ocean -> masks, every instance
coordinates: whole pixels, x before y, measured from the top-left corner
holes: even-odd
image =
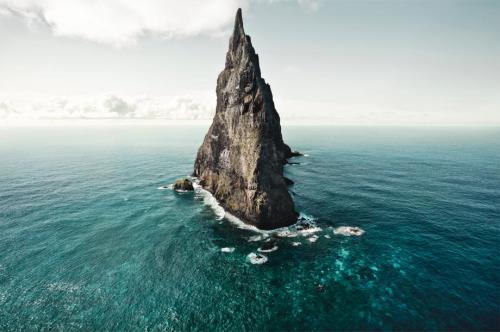
[[[290,189],[301,216],[316,226],[311,232],[265,233],[243,226],[225,214],[209,194],[201,190],[184,194],[161,188],[191,173],[196,152],[207,130],[205,126],[159,127],[124,126],[98,127],[0,128],[0,331],[39,330],[243,331],[366,330],[500,330],[500,128],[311,127],[291,126],[283,128],[285,142],[306,155],[292,159],[293,164],[285,166],[285,175],[296,182]],[[254,259],[270,238],[274,243],[275,251],[260,253],[267,261]],[[364,234],[349,236],[340,231],[342,226],[360,227]]]

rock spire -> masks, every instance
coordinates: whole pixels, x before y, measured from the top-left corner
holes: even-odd
[[[273,229],[295,223],[298,217],[283,174],[283,166],[292,155],[290,148],[283,141],[281,133],[280,118],[275,108],[270,87],[261,76],[259,58],[252,45],[250,37],[245,34],[240,8],[236,15],[234,29],[230,40],[224,69],[218,76],[216,91],[217,97],[216,113],[210,127],[198,152],[194,167],[194,176],[198,177],[202,186],[213,194],[224,208],[244,221],[261,229]]]

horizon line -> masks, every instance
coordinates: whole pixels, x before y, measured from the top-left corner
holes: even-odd
[[[5,122],[0,120],[0,128],[26,128],[49,127],[128,127],[154,127],[191,126],[210,126],[213,120],[191,120],[181,119],[177,120],[161,119],[80,119],[43,119],[45,120],[22,121],[8,120]],[[320,127],[322,126],[327,127],[441,127],[486,128],[500,128],[500,123],[389,123],[342,122],[326,121],[318,121],[282,120],[280,126],[287,127],[299,127],[303,126]]]

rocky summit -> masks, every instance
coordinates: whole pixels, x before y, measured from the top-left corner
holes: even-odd
[[[217,96],[216,114],[210,127],[198,152],[194,167],[194,176],[198,177],[202,186],[213,194],[227,211],[248,223],[262,229],[272,229],[290,225],[296,222],[298,215],[294,208],[294,204],[287,188],[288,181],[283,177],[283,166],[289,158],[295,155],[283,141],[281,131],[280,118],[275,108],[270,87],[261,76],[259,58],[252,45],[250,37],[245,34],[243,25],[241,9],[236,14],[234,30],[230,39],[224,70],[218,76],[216,92]]]

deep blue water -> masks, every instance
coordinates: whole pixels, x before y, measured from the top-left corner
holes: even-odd
[[[285,141],[308,156],[294,159],[301,164],[286,166],[286,175],[296,182],[292,189],[298,211],[314,218],[322,230],[316,243],[303,236],[278,239],[278,250],[267,254],[267,263],[253,266],[246,257],[263,243],[247,241],[257,234],[220,219],[197,192],[181,194],[157,188],[191,172],[195,154],[207,128],[203,127],[150,127],[0,129],[0,331],[35,330],[235,330],[498,330],[500,313],[500,129],[459,128],[410,128],[284,127]],[[360,237],[335,235],[332,230],[343,225],[360,227],[367,232]],[[234,253],[220,252],[223,247],[235,247]]]

